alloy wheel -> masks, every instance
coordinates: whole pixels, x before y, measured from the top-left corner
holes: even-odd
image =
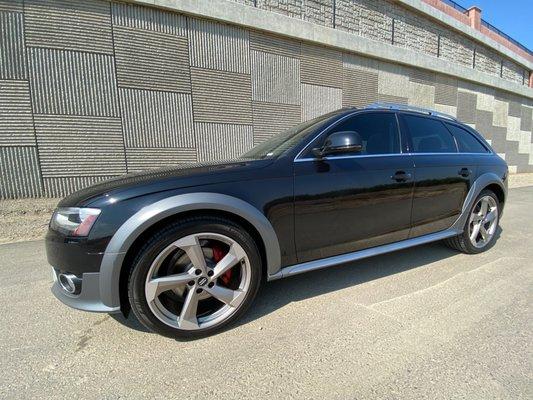
[[[498,220],[498,206],[496,200],[491,196],[486,195],[479,199],[472,211],[469,220],[469,228],[468,235],[473,246],[477,248],[483,248],[490,242],[496,231]]]
[[[145,295],[149,308],[158,319],[169,326],[183,330],[196,330],[210,327],[226,320],[236,311],[245,298],[251,284],[251,268],[249,259],[242,246],[230,237],[220,234],[207,232],[188,235],[167,246],[153,261],[148,272],[145,284]]]

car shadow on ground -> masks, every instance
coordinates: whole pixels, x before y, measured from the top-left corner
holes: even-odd
[[[266,282],[261,289],[255,301],[243,317],[229,326],[224,330],[230,330],[238,326],[243,325],[265,316],[293,302],[300,301],[365,283],[388,276],[418,268],[459,254],[458,252],[449,248],[442,241],[428,244],[373,257],[342,265],[315,271],[271,282]],[[115,320],[129,328],[144,332],[149,332],[135,317],[131,311],[127,319],[120,314],[111,315]],[[496,233],[496,240],[501,235],[502,229],[499,227]]]

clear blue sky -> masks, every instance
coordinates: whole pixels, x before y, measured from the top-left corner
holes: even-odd
[[[465,8],[473,6],[478,6],[482,11],[482,18],[533,51],[533,0],[453,0]]]

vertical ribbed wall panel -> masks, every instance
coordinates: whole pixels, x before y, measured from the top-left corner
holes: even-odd
[[[249,36],[248,31],[238,27],[190,17],[189,20],[189,37],[191,66],[209,69],[214,69],[242,73],[250,73],[249,50]]]
[[[296,125],[301,122],[301,105],[292,105],[271,103],[253,102],[253,115],[254,137],[254,144],[257,144]]]
[[[197,153],[196,148],[128,148],[126,150],[128,169],[128,173],[141,171],[149,169],[158,168],[169,166],[173,166],[184,163],[197,162]]]
[[[36,147],[0,147],[0,198],[4,199],[9,198],[34,197],[38,197],[42,195],[42,188]]]
[[[112,20],[114,25],[147,30],[174,35],[187,36],[186,17],[180,14],[142,6],[138,5],[123,3],[114,3],[112,5]]]
[[[169,34],[139,29],[116,26],[113,30],[118,83],[122,87],[127,87],[184,92],[190,93],[190,76],[187,38]]]
[[[147,147],[151,148],[158,147],[195,147],[191,95],[181,93],[161,92],[131,89],[119,89],[122,103],[122,117],[126,147]]]
[[[4,12],[0,11],[0,79],[26,79],[27,74],[26,71],[23,21],[23,14],[15,12]]]
[[[214,122],[248,124],[252,124],[251,93],[251,81],[249,75],[240,74],[220,71],[192,68],[191,71],[191,77],[193,92],[194,116],[196,122]]]
[[[48,197],[62,197],[76,191],[97,183],[114,177],[114,175],[109,176],[87,176],[65,177],[44,178],[44,195]]]
[[[288,104],[300,104],[300,62],[298,59],[267,53],[260,51],[251,51],[252,75],[251,73],[252,85],[252,99],[256,101],[281,103]]]
[[[95,0],[25,0],[24,7],[25,14],[26,44],[30,46],[113,54],[111,27],[110,5],[107,1]]]
[[[246,125],[218,124],[206,123],[195,123],[195,127],[198,146],[197,145],[198,155],[198,161],[207,161],[229,159],[235,158],[253,147],[253,131],[252,126]]]
[[[342,89],[320,86],[306,84],[302,84],[302,121],[306,121],[331,111],[338,109],[342,107]]]
[[[43,177],[55,177],[93,175],[118,175],[126,172],[124,148],[121,123],[119,118],[102,117],[35,115],[35,126]]]
[[[314,45],[302,44],[301,53],[301,82],[310,84],[340,88],[342,87],[343,57],[340,51]]]
[[[343,106],[350,106],[363,107],[378,100],[378,73],[356,68],[345,68],[343,72],[343,98],[342,102]]]
[[[27,81],[4,81],[0,80],[0,146],[25,145],[35,145],[35,137],[32,117],[32,113],[29,90],[29,86]]]
[[[111,116],[119,116],[119,111],[113,57],[106,55],[47,49],[29,48],[30,76],[34,111],[38,114],[65,114]]]

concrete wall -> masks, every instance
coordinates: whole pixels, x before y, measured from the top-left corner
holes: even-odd
[[[493,78],[496,86],[487,86],[428,70],[371,58],[340,49],[184,14],[133,4],[98,1],[26,1],[0,0],[0,198],[51,196],[61,196],[92,183],[120,174],[167,165],[234,157],[268,137],[302,121],[342,106],[361,106],[377,100],[405,103],[433,108],[456,115],[482,132],[506,159],[514,172],[533,171],[532,119],[533,90],[523,86],[512,72]],[[377,41],[387,39],[388,22],[377,11],[389,10],[406,18],[394,24],[397,50],[413,42],[440,63],[449,61],[451,71],[457,63],[469,64],[469,46],[446,45],[442,35],[439,54],[435,54],[433,36],[412,28],[399,29],[395,24],[421,25],[444,32],[450,40],[464,41],[459,33],[437,24],[433,26],[419,15],[390,2],[349,0],[336,15],[340,28],[356,42],[361,34]],[[317,24],[329,24],[332,17],[326,1],[286,1],[258,0],[259,6],[292,15],[277,18],[305,18]],[[495,50],[476,45],[476,56],[491,69],[490,62],[477,55],[485,50],[487,59],[507,60],[512,69],[525,71],[526,66],[507,59]],[[229,6],[258,13],[254,8],[227,2]],[[367,15],[355,7],[380,9]],[[263,20],[275,14],[271,11],[261,11]]]

